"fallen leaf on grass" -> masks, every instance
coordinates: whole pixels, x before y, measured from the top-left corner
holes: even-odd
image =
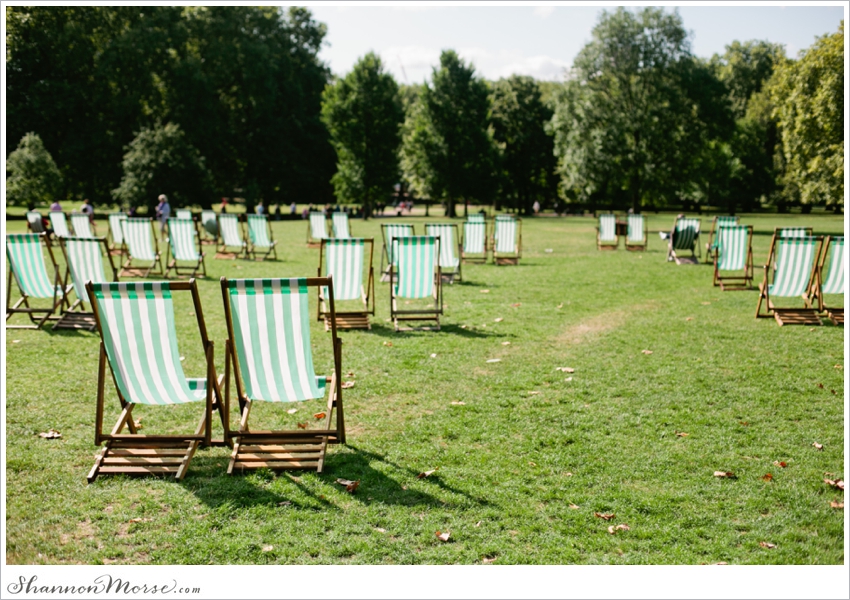
[[[675,433],[676,437],[685,437],[689,436],[689,434],[685,432],[677,432]]]
[[[608,531],[610,534],[614,534],[618,531],[623,530],[621,531],[626,531],[631,530],[629,526],[625,524],[620,524],[616,526],[612,526],[614,525],[608,527]]]
[[[821,383],[817,383],[817,387],[820,389],[824,389],[824,385]]]
[[[561,303],[555,308],[560,309],[563,307],[563,303]]]
[[[517,308],[521,306],[521,303],[514,303],[510,305],[513,308]]]
[[[566,477],[571,477],[574,475],[570,472],[567,472],[563,475]]]
[[[182,362],[185,361],[185,356],[180,356],[180,359],[178,359]]]
[[[38,434],[40,438],[50,439],[61,438],[61,433],[55,429],[51,429],[47,432],[42,432]]]
[[[776,545],[765,541],[762,541],[758,543],[762,548],[772,549],[776,547]]]
[[[466,329],[467,327],[467,325],[461,325],[460,328],[462,329]]]
[[[338,478],[335,482],[345,487],[347,492],[353,494],[357,489],[360,483],[360,480],[353,481],[341,478]]]
[[[437,356],[437,354],[435,353],[433,353],[429,356],[432,358],[436,358]]]
[[[569,508],[575,510],[580,508],[579,506],[573,503],[569,503]]]
[[[688,317],[684,320],[688,321],[692,321],[693,319],[693,317]]]
[[[489,359],[485,362],[490,363],[496,363],[501,362],[501,359],[495,358],[497,359]]]
[[[711,303],[707,301],[700,303],[703,305],[710,305]]]
[[[778,466],[782,468],[783,468],[787,467],[787,463],[783,461],[774,461],[773,464],[774,466]]]
[[[573,380],[573,377],[568,377],[564,379],[565,382],[569,382]]]
[[[654,352],[650,350],[642,350],[642,353],[646,355],[650,355]]]
[[[297,423],[297,427],[300,429],[307,429],[308,425],[308,423],[304,422],[306,423]]]
[[[349,389],[354,387],[356,382],[352,381],[346,381],[341,384],[342,389]]]
[[[434,473],[439,469],[439,467],[435,468],[435,469],[419,473],[417,476],[417,479],[423,479],[428,477]]]
[[[438,529],[435,533],[435,534],[437,538],[444,542],[448,541],[450,536],[450,532],[442,532]]]
[[[561,371],[567,373],[574,373],[576,369],[569,367],[557,367],[556,369],[557,371]]]
[[[771,473],[767,473],[761,477],[761,479],[768,482],[773,480],[773,476]]]
[[[510,345],[512,343],[509,341],[505,341],[501,343],[501,345],[506,346]]]
[[[12,340],[12,343],[18,343],[21,341],[19,340]]]
[[[148,522],[152,520],[149,518],[144,518],[138,517],[140,518],[134,518],[129,520],[128,522],[131,523],[135,523]]]
[[[494,322],[498,323],[503,321],[503,318],[501,317],[499,317],[494,319]]]
[[[529,466],[536,466],[538,465],[534,462],[530,461],[528,462]]]
[[[838,394],[837,393],[834,389],[830,389],[830,392],[834,395]]]
[[[289,506],[293,503],[290,501],[283,501],[278,503],[278,506]]]
[[[615,517],[615,513],[604,513],[594,512],[594,516],[606,520],[610,520]]]
[[[452,400],[451,405],[461,406],[465,405],[465,402],[461,401],[453,401]]]
[[[735,478],[735,476],[733,472],[729,471],[715,471],[713,476],[720,478]]]
[[[536,391],[529,391],[528,390],[527,395],[538,395],[542,392]]]
[[[273,550],[275,546],[271,545],[270,545],[263,546],[262,551],[263,552],[268,552]]]
[[[355,373],[353,372],[348,372],[347,376],[351,378],[353,378],[355,377]]]
[[[392,342],[386,341],[384,341],[383,344],[385,346],[391,347],[393,346]]]
[[[493,563],[496,559],[495,557],[491,558],[485,557],[482,559],[482,563],[485,564],[489,564]]]
[[[287,412],[289,414],[294,414],[296,413],[298,409],[296,408],[291,408],[293,409],[288,409]]]
[[[823,445],[818,443],[819,442],[813,442],[812,446],[816,448],[816,449],[820,451],[823,449]]]
[[[740,421],[739,423],[744,426],[749,426],[749,423],[745,421]]]
[[[475,526],[476,527],[480,527],[480,526],[482,523],[482,521],[478,521]]]
[[[842,509],[844,508],[844,504],[843,502],[831,501],[830,504],[831,508]]]
[[[544,252],[547,253],[553,253],[553,249],[544,249]]]
[[[835,367],[833,368],[838,369],[843,369],[843,366],[841,364],[837,364],[833,366]]]
[[[325,412],[318,412],[313,415],[316,420],[319,420],[324,418],[327,416]]]
[[[381,533],[386,533],[387,530],[383,528],[379,527],[376,527],[375,530]]]
[[[488,293],[491,291],[488,289],[484,289],[479,291],[481,292],[479,293]]]
[[[824,482],[834,488],[842,490],[845,488],[843,480],[836,480],[824,479]]]

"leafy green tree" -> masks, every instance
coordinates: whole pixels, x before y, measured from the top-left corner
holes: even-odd
[[[736,119],[744,118],[751,96],[759,92],[772,75],[775,67],[785,60],[784,46],[764,41],[751,40],[746,42],[734,41],[726,47],[723,55],[714,54],[710,62],[718,77],[727,87],[732,110]]]
[[[44,204],[48,204],[56,198],[61,188],[62,176],[53,159],[38,135],[32,132],[25,135],[21,140],[18,146],[8,157],[6,161],[7,178],[6,183],[6,205],[25,206]]]
[[[201,154],[190,142],[178,125],[169,123],[163,126],[142,130],[128,146],[123,162],[124,176],[119,187],[113,191],[114,197],[126,206],[146,206],[152,215],[159,194],[166,193],[174,206],[187,206],[204,203],[213,190],[212,177]]]
[[[379,56],[370,52],[358,61],[350,73],[325,89],[323,100],[322,115],[337,154],[337,171],[332,180],[338,199],[343,202],[362,204],[366,215],[370,215],[374,204],[388,198],[399,176],[399,158],[398,151],[401,140],[400,129],[404,115],[398,87],[391,74],[385,72]]]

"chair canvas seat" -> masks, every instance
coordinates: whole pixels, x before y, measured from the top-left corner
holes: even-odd
[[[9,268],[7,284],[6,313],[6,329],[23,328],[41,329],[49,319],[55,319],[55,313],[63,304],[67,305],[67,296],[70,286],[63,285],[57,264],[50,246],[42,243],[47,234],[26,233],[28,234],[6,234],[6,251]],[[27,314],[32,325],[9,325],[9,319],[17,313]],[[46,246],[54,274],[53,279],[48,276],[42,246]],[[14,278],[21,296],[13,306],[11,301],[12,283]],[[53,303],[48,307],[40,308],[29,305],[32,299],[49,300]]]
[[[121,221],[124,253],[128,256],[118,276],[135,276],[146,277],[152,273],[163,275],[163,266],[158,247],[157,237],[151,221],[141,218],[128,218]]]
[[[332,215],[332,221],[333,233],[335,238],[351,238],[349,227],[349,217],[347,213],[341,212],[334,212]]]
[[[218,214],[219,235],[221,242],[216,254],[216,258],[230,258],[234,259],[238,256],[247,256],[247,243],[245,239],[244,234],[241,230],[239,218],[236,214]],[[239,249],[234,252],[233,248]]]
[[[625,241],[625,248],[628,250],[637,250],[646,251],[648,240],[647,232],[645,226],[645,220],[643,214],[628,214],[627,225],[627,233]]]
[[[440,252],[439,261],[441,269],[441,276],[452,284],[455,279],[462,281],[459,239],[457,225],[453,223],[442,223],[438,224],[426,224],[426,235],[440,238]]]
[[[184,219],[193,220],[193,215],[191,209],[176,209],[175,213],[174,218],[180,219]]]
[[[756,313],[756,317],[774,317],[781,326],[787,323],[802,324],[821,324],[816,310],[810,307],[806,297],[823,240],[818,237],[788,238],[778,238],[774,236],[767,263],[764,267],[764,279],[759,288],[759,296]],[[776,307],[773,302],[773,298],[792,298],[798,297],[804,300],[804,306],[799,308]],[[765,314],[760,313],[763,305],[767,308]]]
[[[753,265],[752,244],[753,230],[752,226],[732,225],[721,225],[715,238],[715,246],[712,252],[714,264],[714,275],[713,286],[720,286],[722,291],[751,289],[753,278]]]
[[[496,265],[517,265],[521,255],[522,236],[521,235],[521,219],[515,218],[511,215],[497,215],[494,224],[493,258]]]
[[[667,261],[676,261],[676,264],[696,264],[698,261],[698,253],[702,254],[699,243],[700,227],[701,222],[699,218],[677,217],[672,231],[668,240],[668,250]],[[681,257],[680,252],[688,249],[691,253],[691,257]]]
[[[215,211],[206,209],[201,211],[201,222],[205,236],[201,243],[211,244],[215,244],[219,236],[218,221]]]
[[[619,237],[617,233],[616,218],[615,214],[601,214],[598,219],[597,236],[597,249],[617,249],[619,242]]]
[[[707,241],[705,245],[706,251],[705,262],[708,263],[714,261],[714,255],[718,246],[718,236],[720,227],[739,225],[739,217],[730,215],[718,215],[713,218],[711,226],[709,230]]]
[[[318,276],[333,277],[335,294],[335,300],[337,304],[336,317],[337,327],[341,329],[371,329],[368,315],[375,315],[374,271],[372,266],[374,242],[371,238],[335,238],[322,240]],[[326,331],[330,330],[328,295],[327,287],[322,287],[319,293],[318,320],[324,320]],[[345,310],[341,302],[358,305],[356,309]],[[367,275],[365,285],[363,280],[364,272]],[[364,264],[369,266],[364,270]]]
[[[463,247],[461,253],[462,260],[465,262],[486,262],[487,258],[487,225],[482,214],[480,220],[472,220],[473,214],[464,224],[463,229]]]
[[[105,238],[86,238],[72,237],[70,238],[60,238],[60,246],[65,257],[65,261],[67,266],[65,280],[66,285],[70,276],[76,298],[75,302],[63,311],[62,317],[55,323],[54,329],[84,329],[92,332],[96,327],[96,323],[93,310],[83,311],[84,304],[92,305],[85,286],[87,282],[102,283],[110,281],[106,276],[103,263],[103,254],[108,257],[113,282],[118,280],[117,270],[111,258]]]
[[[65,213],[60,211],[50,211],[48,214],[55,237],[68,237],[71,236]]]
[[[273,254],[275,260],[277,260],[276,247],[276,242],[272,239],[270,223],[266,215],[247,215],[247,219],[249,238],[250,243],[247,252],[249,256],[256,260],[264,260]],[[258,259],[258,250],[261,251],[261,255]]]
[[[37,211],[27,211],[26,216],[28,231],[32,233],[46,233],[44,226],[41,214]]]
[[[120,212],[108,214],[109,238],[110,236],[109,251],[113,254],[122,254],[124,250],[124,246],[123,229],[121,223],[128,218],[127,214]]]
[[[396,238],[408,237],[415,235],[415,230],[413,224],[381,224],[383,243],[380,268],[381,274],[381,281],[385,282],[389,281],[391,265],[395,264],[397,270],[397,262],[392,255],[392,248],[391,239]]]
[[[325,215],[321,212],[314,211],[309,213],[307,237],[307,243],[308,247],[314,247],[318,248],[321,244],[321,240],[329,238],[327,231],[327,221]]]
[[[74,234],[74,237],[83,238],[93,238],[95,237],[91,229],[89,216],[84,213],[71,213],[70,219]]]
[[[178,218],[168,218],[168,225],[168,250],[170,259],[168,259],[165,275],[166,279],[172,270],[178,276],[195,277],[200,270],[202,276],[206,277],[205,260],[205,253],[199,251],[196,242],[198,235],[196,225],[192,219]],[[178,263],[190,263],[187,265]]]
[[[843,308],[827,302],[824,296],[829,295],[833,296],[844,295],[844,277],[846,257],[844,250],[844,236],[828,236],[824,242],[822,250],[816,264],[816,272],[810,284],[806,299],[808,307],[817,302],[817,312],[826,314],[834,325],[843,325]],[[828,260],[829,265],[828,270],[823,274]]]
[[[443,311],[441,270],[439,264],[440,239],[432,236],[391,237],[392,253],[397,262],[397,267],[391,263],[391,276],[395,276],[390,285],[390,298],[391,318],[397,331],[412,329],[400,327],[399,321],[435,321],[435,326],[417,328],[424,330],[440,330],[439,318]],[[403,308],[398,299],[419,300],[431,298],[431,305],[423,308]]]

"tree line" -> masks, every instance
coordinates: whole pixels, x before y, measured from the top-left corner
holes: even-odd
[[[694,56],[680,16],[657,8],[605,11],[562,82],[541,82],[521,75],[488,82],[452,50],[444,50],[427,84],[399,86],[374,52],[360,58],[347,75],[335,78],[317,57],[327,30],[304,8],[203,7],[8,7],[7,12],[7,139],[23,141],[7,160],[7,203],[24,202],[24,189],[109,203],[152,205],[158,193],[169,191],[176,203],[208,206],[219,196],[241,196],[249,203],[356,203],[366,211],[389,200],[396,183],[417,198],[445,205],[452,216],[456,205],[488,204],[529,214],[534,203],[568,209],[643,209],[719,207],[730,212],[818,205],[843,208],[843,22],[836,33],[821,37],[795,60],[786,56],[782,46],[762,41],[735,42],[709,60]],[[25,185],[32,172],[47,172],[47,183]],[[48,149],[57,168],[43,167]]]

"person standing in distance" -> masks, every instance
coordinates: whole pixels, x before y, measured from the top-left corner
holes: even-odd
[[[155,216],[160,223],[161,239],[165,239],[167,224],[167,220],[170,215],[170,207],[165,193],[158,196],[159,203],[156,207]]]

